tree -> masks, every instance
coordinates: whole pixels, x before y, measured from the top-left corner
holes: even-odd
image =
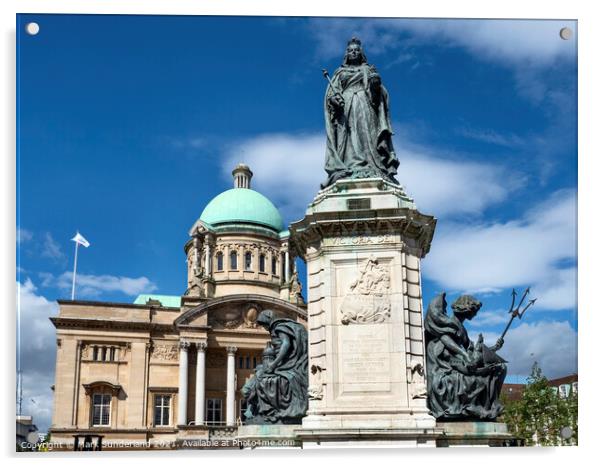
[[[536,362],[533,367],[521,399],[514,401],[502,399],[505,405],[505,409],[502,420],[507,423],[510,430],[517,438],[523,439],[526,445],[540,445],[544,446],[557,445],[573,445],[577,443],[577,408],[578,402],[576,393],[572,390],[567,398],[560,397],[550,385]],[[567,427],[571,427],[572,435],[564,439],[562,434],[568,433],[562,430]]]

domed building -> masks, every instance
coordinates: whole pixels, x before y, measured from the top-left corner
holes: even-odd
[[[133,303],[112,303],[93,301],[59,301],[59,315],[51,319],[57,330],[57,355],[54,391],[54,411],[51,432],[53,441],[63,442],[66,449],[192,448],[210,446],[212,440],[235,439],[246,406],[239,390],[252,374],[269,339],[269,334],[255,323],[258,313],[265,309],[306,324],[307,313],[296,271],[293,251],[289,249],[289,234],[277,209],[269,199],[251,188],[252,173],[248,166],[240,164],[233,169],[234,187],[211,199],[191,228],[184,249],[187,259],[187,286],[182,296],[148,294],[138,296]]]

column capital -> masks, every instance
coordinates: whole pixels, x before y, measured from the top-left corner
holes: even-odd
[[[188,350],[190,347],[190,342],[186,340],[180,340],[179,342],[179,346],[180,350],[184,350],[188,351]]]
[[[196,343],[197,352],[205,352],[208,346],[206,341],[201,341]]]
[[[238,349],[236,346],[227,346],[226,348],[227,352],[230,356],[231,353],[232,355],[236,353]]]

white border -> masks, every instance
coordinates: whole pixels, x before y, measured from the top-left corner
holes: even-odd
[[[390,456],[395,463],[411,461],[423,464],[447,462],[487,462],[489,466],[524,459],[533,462],[575,464],[597,453],[600,401],[600,370],[597,362],[601,311],[593,300],[599,252],[598,200],[602,199],[599,163],[602,153],[595,129],[599,134],[602,78],[596,48],[602,42],[600,20],[594,9],[595,2],[503,0],[496,3],[470,0],[393,2],[384,0],[370,0],[366,2],[310,0],[295,3],[260,0],[195,1],[177,0],[45,0],[11,0],[1,2],[3,43],[2,52],[2,87],[1,139],[4,143],[2,214],[4,234],[2,244],[2,294],[8,304],[4,308],[5,375],[9,382],[2,385],[8,409],[1,436],[5,454],[11,462],[18,458],[31,462],[63,463],[70,457],[78,461],[73,454],[16,455],[12,450],[14,393],[15,301],[15,231],[15,110],[15,13],[26,13],[216,14],[225,15],[348,16],[459,17],[494,18],[548,18],[577,19],[579,23],[579,307],[580,443],[579,448],[531,449],[465,449],[459,450],[439,449],[435,451],[415,450],[331,450],[327,452],[307,451],[186,452],[86,455],[88,463],[103,463],[112,458],[126,457],[131,461],[159,464],[166,461],[215,461],[221,464],[226,458],[237,462],[254,463],[285,460],[288,464],[314,462],[317,455],[325,455],[338,462],[358,461],[363,463],[375,457]],[[266,458],[275,454],[279,458]]]

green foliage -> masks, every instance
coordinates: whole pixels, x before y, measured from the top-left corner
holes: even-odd
[[[506,422],[511,432],[517,437],[524,440],[525,445],[541,445],[545,446],[560,445],[577,445],[578,399],[577,394],[571,390],[567,398],[560,397],[548,383],[539,366],[535,363],[521,399],[512,402],[506,398],[502,398],[505,408],[502,421]],[[572,434],[567,440],[561,436],[561,430],[566,427],[572,428]]]

